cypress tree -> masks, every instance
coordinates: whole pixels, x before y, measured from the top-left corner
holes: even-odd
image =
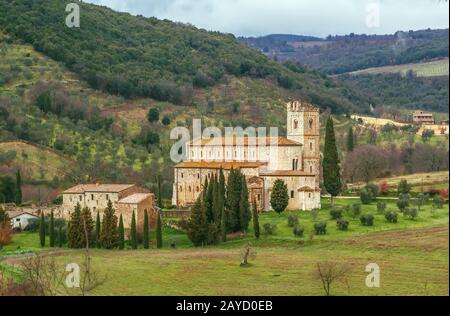
[[[199,197],[196,202],[192,209],[191,214],[188,224],[188,236],[192,243],[196,246],[201,246],[207,243],[208,237],[208,225],[206,220],[206,216],[204,206],[202,202],[202,197]]]
[[[46,236],[45,235],[45,219],[44,214],[42,211],[41,216],[39,229],[40,245],[41,247],[45,247]]]
[[[227,231],[236,232],[241,231],[240,220],[240,208],[241,188],[241,184],[240,171],[232,169],[229,175],[227,189],[226,205],[227,211]]]
[[[352,125],[349,129],[347,143],[347,148],[348,152],[352,152],[354,149],[354,139],[353,128]]]
[[[287,191],[287,186],[282,180],[278,179],[274,183],[270,199],[270,201],[272,208],[276,213],[280,214],[285,211],[288,205],[289,200],[288,189]]]
[[[222,208],[221,220],[221,224],[220,228],[221,230],[221,238],[222,242],[226,242],[227,240],[227,221],[225,208]]]
[[[54,214],[52,209],[50,216],[49,229],[49,239],[50,247],[55,247],[55,236],[54,219]]]
[[[100,236],[101,232],[101,222],[99,212],[97,212],[95,227],[95,240],[94,240],[96,248],[101,248]]]
[[[117,217],[111,201],[108,201],[108,205],[104,212],[101,228],[100,238],[99,241],[102,247],[106,249],[112,249],[117,247],[119,237],[117,229]]]
[[[326,128],[325,145],[324,149],[323,170],[324,185],[327,191],[331,196],[331,203],[334,207],[334,201],[333,197],[337,196],[341,192],[342,186],[340,175],[339,159],[336,144],[335,135],[332,116],[330,116],[327,121]]]
[[[118,237],[119,235],[118,243],[119,249],[123,250],[125,247],[125,233],[123,220],[122,213],[120,216],[118,230]]]
[[[22,191],[21,187],[22,183],[21,180],[21,176],[20,169],[18,169],[16,173],[16,186],[15,203],[17,205],[21,205],[22,203]]]
[[[94,223],[90,209],[86,207],[82,210],[81,215],[81,220],[80,224],[82,240],[81,238],[81,247],[79,248],[83,248],[87,246],[87,244],[92,245],[94,240],[95,233],[94,230],[95,226],[94,228],[95,223]],[[86,232],[87,234],[87,240],[86,237]]]
[[[215,185],[214,178],[212,178],[205,192],[204,191],[205,197],[205,209],[207,221],[207,223],[214,223],[215,219],[213,200],[214,200],[214,195]]]
[[[58,229],[58,244],[59,248],[62,248],[64,243],[64,239],[65,239],[63,235],[63,228],[61,224]]]
[[[259,217],[257,207],[256,200],[253,200],[252,213],[253,211],[253,225],[255,237],[258,239],[260,238],[260,234]]]
[[[244,232],[248,230],[248,226],[251,219],[251,212],[249,202],[248,190],[245,176],[241,175],[240,177],[241,181],[241,193],[239,205],[240,213],[240,229],[243,233]]]
[[[150,244],[149,243],[149,225],[148,212],[146,208],[144,211],[144,218],[143,237],[143,243],[144,249],[149,249]]]
[[[159,174],[158,173],[157,180],[158,193],[157,200],[157,204],[159,208],[163,208],[162,197],[161,179],[161,175]]]
[[[78,203],[75,208],[73,213],[71,215],[71,219],[69,223],[68,230],[68,236],[69,248],[82,248],[83,246],[82,244],[84,239],[83,234],[83,228],[81,225],[81,207],[79,203]]]
[[[135,212],[133,211],[131,223],[131,245],[132,249],[136,250],[138,246],[137,241],[137,234],[136,223]]]
[[[156,236],[157,248],[160,249],[163,247],[162,232],[162,224],[161,217],[159,212],[157,212],[156,232]]]
[[[214,176],[214,182],[213,191],[212,195],[213,195],[212,203],[213,217],[214,215],[213,223],[215,223],[216,224],[218,229],[220,228],[220,217],[221,215],[220,210],[220,206],[219,185],[218,180],[216,176]]]

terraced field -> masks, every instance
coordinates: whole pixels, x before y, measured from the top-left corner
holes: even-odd
[[[409,64],[389,66],[370,68],[349,73],[353,75],[368,74],[372,74],[395,73],[400,73],[405,76],[407,72],[411,70],[415,73],[420,77],[445,76],[449,76],[449,59],[442,59],[442,60],[420,63]]]

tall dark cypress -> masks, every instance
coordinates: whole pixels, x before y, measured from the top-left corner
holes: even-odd
[[[192,208],[191,215],[188,224],[188,236],[192,243],[196,246],[201,246],[207,243],[208,237],[208,224],[206,220],[206,216],[202,197],[200,196],[197,200],[195,204]]]
[[[42,211],[41,216],[39,229],[40,245],[41,247],[45,247],[46,236],[45,227],[45,219],[44,214]]]
[[[95,235],[95,245],[97,248],[101,248],[100,236],[101,232],[101,224],[99,212],[97,212],[96,222]]]
[[[352,152],[354,149],[354,137],[353,128],[354,127],[350,126],[347,138],[347,150],[348,152]]]
[[[162,227],[162,223],[161,216],[159,212],[157,212],[156,232],[156,236],[157,248],[160,249],[163,247]]]
[[[65,241],[63,230],[63,226],[61,224],[58,229],[58,247],[61,248],[62,248]]]
[[[254,234],[257,239],[261,238],[260,237],[260,231],[259,220],[259,216],[257,208],[256,200],[253,200],[252,210],[253,214],[253,222]]]
[[[73,248],[75,249],[82,248],[83,246],[83,239],[84,241],[83,232],[83,228],[81,222],[81,207],[79,203],[78,203],[75,208],[71,215],[71,219],[68,225],[68,236],[69,248]]]
[[[324,149],[323,170],[324,185],[327,191],[331,196],[331,202],[334,206],[334,201],[333,197],[337,196],[341,192],[342,186],[342,181],[341,183],[339,160],[336,144],[334,128],[333,124],[333,120],[331,116],[329,116],[326,126],[325,145]]]
[[[237,232],[241,230],[240,221],[240,206],[241,190],[241,183],[240,172],[237,170],[231,169],[228,180],[226,201],[227,215],[227,231],[232,232]]]
[[[131,227],[131,245],[132,249],[137,249],[138,246],[137,241],[137,233],[136,222],[135,213],[134,210],[132,214]]]
[[[241,194],[239,203],[240,217],[240,229],[243,233],[244,232],[248,230],[248,226],[251,219],[251,212],[249,202],[248,190],[245,175],[241,174],[240,176],[241,184]]]
[[[221,220],[220,227],[221,238],[222,242],[226,242],[227,240],[227,221],[226,212],[225,208],[222,208]]]
[[[49,241],[50,247],[55,247],[55,234],[54,219],[54,215],[53,210],[51,210],[49,226]]]
[[[123,220],[122,213],[120,216],[118,230],[118,237],[119,235],[118,244],[119,249],[123,250],[125,247],[125,232]]]
[[[214,223],[215,221],[214,205],[214,197],[215,183],[214,178],[211,178],[211,180],[209,184],[205,193],[205,211],[206,213],[207,223]]]
[[[144,249],[149,249],[150,244],[149,241],[149,225],[148,212],[146,208],[144,211],[144,218],[143,237],[143,245]]]
[[[157,204],[159,208],[163,208],[162,193],[161,179],[161,175],[159,174],[158,173],[157,180],[158,193],[157,200]]]
[[[21,187],[22,185],[20,169],[18,169],[16,173],[16,181],[15,204],[17,205],[21,205],[22,203],[22,191]]]
[[[118,219],[115,213],[115,209],[114,209],[111,201],[108,201],[108,206],[104,211],[102,225],[99,242],[100,242],[102,247],[106,249],[112,249],[117,247],[119,236],[118,237],[117,225]]]

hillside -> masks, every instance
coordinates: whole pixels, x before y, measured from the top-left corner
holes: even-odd
[[[138,97],[147,97],[180,105],[194,105],[197,90],[226,83],[229,77],[257,80],[266,80],[276,85],[284,99],[296,97],[311,101],[324,109],[329,107],[336,112],[349,112],[358,104],[358,109],[363,111],[368,109],[368,105],[362,97],[351,91],[342,91],[338,86],[331,84],[328,79],[314,72],[303,69],[284,67],[242,44],[231,35],[204,31],[188,25],[116,12],[104,7],[81,3],[82,19],[83,26],[79,28],[64,27],[65,5],[70,1],[42,0],[30,1],[22,0],[10,1],[0,0],[0,10],[5,13],[0,16],[0,30],[7,34],[4,40],[8,42],[25,42],[31,44],[37,50],[64,64],[94,88],[127,98]]]
[[[400,32],[390,35],[380,35],[352,34],[344,36],[329,36],[325,39],[309,41],[301,40],[282,40],[289,37],[285,35],[277,41],[277,36],[271,36],[271,41],[266,41],[264,37],[257,40],[253,38],[241,38],[241,41],[263,52],[270,57],[276,57],[280,62],[291,61],[300,62],[327,74],[339,74],[368,68],[420,62],[449,56],[449,36],[448,29],[440,30],[427,30]]]
[[[411,72],[415,74],[419,77],[449,76],[449,62],[448,58],[427,62],[388,66],[369,68],[348,73],[352,75],[371,74],[398,73],[402,74],[404,76]]]

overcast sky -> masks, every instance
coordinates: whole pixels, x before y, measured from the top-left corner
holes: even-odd
[[[235,34],[237,36],[257,36],[278,33],[319,36],[324,37],[330,34],[347,34],[351,33],[382,34],[393,33],[398,30],[404,31],[431,28],[449,28],[448,1],[442,0],[89,0],[85,2],[105,5],[119,11],[124,11],[135,15],[154,16],[161,19],[169,19],[173,21],[187,22],[201,28]],[[379,24],[376,17],[377,8],[373,4],[379,4]]]

